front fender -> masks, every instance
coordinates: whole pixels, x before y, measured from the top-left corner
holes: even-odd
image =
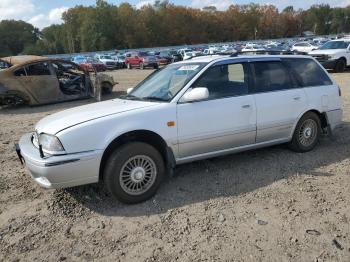
[[[73,153],[94,150],[105,150],[111,142],[120,136],[126,133],[137,130],[147,130],[155,133],[162,137],[169,147],[174,148],[177,144],[177,126],[168,127],[167,122],[172,121],[176,121],[176,104],[168,103],[164,103],[158,106],[129,111],[104,117],[89,121],[73,126],[62,131],[57,134],[67,153]]]

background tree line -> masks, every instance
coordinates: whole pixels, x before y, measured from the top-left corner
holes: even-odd
[[[22,54],[54,54],[118,49],[193,44],[258,39],[280,38],[298,36],[303,32],[309,30],[319,35],[336,34],[344,32],[350,32],[350,6],[343,8],[332,8],[328,5],[316,5],[306,10],[295,10],[291,5],[280,12],[274,5],[260,5],[256,4],[242,5],[232,5],[225,11],[217,11],[215,7],[210,6],[202,9],[197,9],[171,4],[167,1],[156,1],[154,5],[149,5],[138,9],[127,3],[123,3],[118,6],[110,4],[102,0],[97,0],[95,6],[77,6],[66,11],[63,15],[63,24],[49,26],[40,31],[24,21],[4,20],[0,22],[0,56]]]

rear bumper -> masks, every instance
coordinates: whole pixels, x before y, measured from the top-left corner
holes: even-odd
[[[56,156],[49,156],[42,158],[40,156],[39,151],[32,143],[31,138],[32,134],[30,133],[24,135],[20,140],[16,148],[17,153],[20,159],[23,159],[26,167],[35,181],[41,186],[47,188],[62,188],[75,186],[98,182],[99,178],[99,172],[100,162],[103,154],[102,150],[96,150],[85,152]]]
[[[342,109],[336,109],[338,110],[334,110],[328,111],[326,112],[327,120],[329,126],[331,130],[332,131],[333,131],[338,127],[341,125],[342,121],[342,117],[343,113]]]

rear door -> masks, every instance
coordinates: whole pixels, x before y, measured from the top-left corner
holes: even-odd
[[[257,112],[257,135],[256,142],[258,143],[276,140],[288,139],[292,132],[294,125],[299,117],[306,110],[307,102],[305,92],[302,88],[299,87],[296,81],[283,62],[278,58],[269,60],[252,62],[252,67],[254,74],[255,82],[254,89]]]
[[[31,93],[38,103],[48,103],[52,102],[57,101],[60,96],[59,86],[57,77],[54,71],[50,67],[50,62],[38,62],[36,63],[29,64],[24,67],[26,75],[18,76],[18,79],[25,88]]]

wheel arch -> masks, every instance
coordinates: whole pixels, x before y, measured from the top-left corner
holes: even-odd
[[[340,60],[344,60],[347,65],[347,61],[346,57],[342,56],[339,58],[337,59]]]
[[[323,130],[328,127],[328,121],[327,116],[325,112],[320,112],[319,110],[315,109],[310,109],[308,110],[307,110],[301,114],[299,116],[293,127],[292,131],[291,136],[292,137],[295,131],[295,129],[301,118],[306,114],[310,112],[312,112],[316,114],[319,118],[321,123],[321,126],[322,130]]]
[[[99,179],[102,180],[105,166],[107,161],[109,157],[115,149],[130,142],[143,142],[151,145],[159,151],[163,158],[164,162],[166,166],[169,170],[173,168],[176,164],[174,154],[172,150],[161,136],[153,131],[141,129],[142,130],[136,130],[127,132],[115,138],[107,147],[104,151],[101,161],[99,171]]]

